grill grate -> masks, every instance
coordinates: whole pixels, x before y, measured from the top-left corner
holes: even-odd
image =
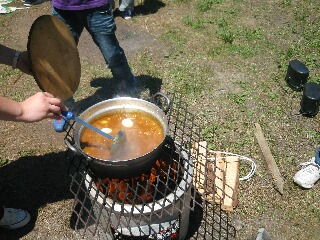
[[[169,123],[168,136],[162,151],[161,158],[167,164],[165,170],[160,173],[148,178],[144,183],[135,182],[131,179],[113,181],[109,179],[99,179],[90,171],[86,158],[82,155],[69,150],[67,157],[70,161],[69,173],[71,177],[70,189],[74,196],[74,202],[72,219],[72,227],[78,231],[82,238],[113,239],[181,239],[185,238],[190,239],[229,239],[235,237],[235,230],[230,225],[230,220],[228,214],[222,210],[220,204],[216,204],[212,200],[215,195],[214,181],[207,181],[207,164],[196,160],[200,157],[207,158],[207,156],[201,156],[200,146],[194,149],[194,144],[201,141],[201,129],[195,123],[195,116],[188,112],[187,104],[182,101],[182,96],[175,93],[168,96],[171,100],[170,107],[167,115]],[[73,137],[72,124],[67,128],[66,143],[72,142]],[[162,106],[161,98],[154,101],[158,106]],[[210,199],[206,193],[210,189]],[[202,190],[197,190],[200,185]]]

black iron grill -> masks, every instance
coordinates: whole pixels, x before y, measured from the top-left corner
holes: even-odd
[[[77,230],[82,238],[97,239],[229,239],[235,237],[235,230],[231,227],[228,214],[221,210],[221,206],[211,201],[204,192],[210,188],[211,196],[215,194],[213,182],[207,181],[207,166],[197,160],[200,154],[198,145],[195,149],[194,144],[201,142],[201,129],[195,123],[195,116],[188,112],[187,105],[182,100],[181,94],[168,95],[171,100],[170,109],[167,115],[169,122],[168,135],[161,154],[156,166],[149,172],[131,179],[99,179],[89,169],[86,158],[69,150],[67,157],[70,161],[69,173],[72,179],[70,189],[75,196],[72,218],[72,227]],[[66,138],[72,141],[72,122],[67,131]],[[203,188],[201,193],[195,186]],[[156,103],[161,106],[161,98]]]

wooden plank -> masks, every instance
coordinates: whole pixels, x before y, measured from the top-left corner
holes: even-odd
[[[192,147],[191,152],[196,161],[194,171],[193,181],[194,185],[198,190],[200,194],[205,194],[203,186],[203,184],[205,180],[206,163],[207,149],[207,142],[202,142],[193,144],[193,149]]]
[[[275,160],[267,143],[264,137],[261,127],[257,122],[255,125],[256,127],[255,136],[257,140],[263,155],[267,164],[268,169],[270,172],[272,176],[275,187],[279,192],[281,194],[283,194],[284,182],[282,178],[281,174],[278,168]]]
[[[215,202],[217,203],[221,203],[224,195],[225,181],[225,162],[220,152],[215,151],[212,155],[211,153],[211,157],[215,158],[214,171],[214,179],[215,197]]]
[[[236,206],[238,202],[237,194],[238,196],[239,174],[239,157],[227,156],[218,151],[207,151],[207,142],[201,142],[193,145],[192,153],[194,158],[197,160],[194,171],[194,185],[203,199],[213,203],[221,204],[221,208],[226,211],[232,211]]]
[[[226,165],[225,172],[224,193],[223,200],[221,208],[226,211],[232,211],[236,206],[238,202],[238,195],[239,175],[239,167],[240,165],[239,158],[234,156],[227,156],[225,159],[225,167]]]

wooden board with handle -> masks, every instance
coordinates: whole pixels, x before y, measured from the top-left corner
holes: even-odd
[[[81,68],[79,54],[75,41],[70,31],[65,23],[57,17],[48,15],[42,15],[35,20],[30,29],[28,40],[28,49],[29,59],[33,74],[36,81],[42,91],[46,91],[63,100],[68,99],[74,95],[79,85],[81,72]]]

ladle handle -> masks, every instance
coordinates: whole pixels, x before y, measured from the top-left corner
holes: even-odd
[[[66,129],[67,127],[66,122],[67,121],[63,118],[59,119],[54,119],[53,122],[53,127],[56,132],[64,132]]]
[[[72,112],[66,111],[62,111],[62,114],[66,119],[68,121],[71,119],[77,122],[85,127],[90,129],[90,130],[94,131],[99,134],[111,140],[114,140],[114,137],[104,132],[90,124],[75,116]]]

